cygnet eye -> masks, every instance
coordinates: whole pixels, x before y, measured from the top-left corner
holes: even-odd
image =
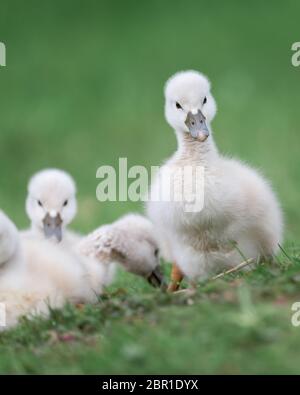
[[[176,108],[178,109],[182,109],[182,107],[179,102],[176,102]]]
[[[207,97],[205,97],[203,101],[203,103],[204,105],[207,101]]]
[[[41,201],[39,199],[37,202],[40,207],[43,207],[43,205]]]
[[[159,248],[155,249],[154,253],[155,257],[158,257],[159,253],[159,249],[157,249]]]
[[[68,204],[68,200],[65,200],[63,204],[63,207],[66,207]]]

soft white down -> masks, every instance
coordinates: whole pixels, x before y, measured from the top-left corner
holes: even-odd
[[[40,240],[33,238],[21,238],[15,226],[4,213],[0,211],[0,303],[6,304],[7,327],[11,327],[17,323],[20,316],[35,314],[49,314],[49,306],[60,309],[66,302],[75,303],[92,303],[97,301],[97,295],[102,292],[103,288],[109,281],[106,276],[106,269],[99,263],[94,260],[80,256],[71,250],[45,240]]]
[[[283,223],[281,210],[277,199],[268,181],[257,171],[238,160],[223,156],[218,152],[212,134],[211,123],[216,113],[216,104],[211,92],[210,82],[204,75],[195,71],[184,71],[176,74],[167,81],[165,88],[165,115],[168,122],[175,131],[178,144],[177,152],[161,167],[160,177],[167,172],[174,175],[185,166],[202,166],[204,170],[204,208],[198,212],[186,212],[186,202],[150,201],[147,205],[147,212],[155,227],[163,254],[167,260],[177,264],[184,275],[191,280],[204,279],[211,274],[242,262],[246,258],[252,258],[258,261],[264,258],[271,258],[278,250],[278,244],[282,242]],[[152,185],[152,192],[156,197],[160,188],[168,188],[168,185],[161,185],[157,176]],[[174,189],[179,188],[179,180],[174,176]],[[184,188],[190,189],[191,185],[184,183]]]
[[[162,285],[163,279],[159,264],[159,253],[158,244],[156,240],[154,227],[148,219],[138,214],[128,214],[111,224],[102,226],[81,240],[78,246],[78,251],[82,254],[96,259],[109,267],[116,263],[120,265],[126,270],[132,273],[145,278],[154,286],[158,286]]]

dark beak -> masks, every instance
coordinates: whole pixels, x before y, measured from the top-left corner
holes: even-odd
[[[199,109],[197,113],[198,114],[192,114],[190,111],[187,115],[187,117],[185,123],[188,128],[190,132],[192,137],[201,141],[202,142],[206,140],[209,135],[209,131],[207,127],[205,122],[206,118],[205,117]]]
[[[61,242],[62,238],[62,220],[59,214],[55,217],[50,216],[48,212],[43,221],[45,238],[46,236],[47,240],[48,238],[55,237],[58,242]]]
[[[150,273],[150,274],[147,278],[148,281],[153,287],[158,288],[163,286],[164,282],[164,277],[162,272],[161,271],[160,267],[157,267],[155,270]]]

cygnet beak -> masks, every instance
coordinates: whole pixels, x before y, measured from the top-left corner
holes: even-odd
[[[207,139],[209,135],[209,131],[206,125],[205,121],[205,117],[199,109],[196,114],[192,114],[192,112],[188,112],[186,120],[185,123],[188,128],[190,132],[192,137],[199,140],[203,142]]]
[[[46,238],[50,238],[54,236],[58,242],[61,242],[62,238],[62,220],[60,214],[55,215],[57,216],[51,216],[48,212],[43,221],[44,229],[44,233]]]
[[[153,270],[147,278],[147,280],[153,287],[158,288],[163,286],[164,284],[164,277],[160,267],[158,267],[154,270]]]

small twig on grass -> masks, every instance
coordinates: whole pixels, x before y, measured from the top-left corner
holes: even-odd
[[[254,259],[252,258],[246,260],[234,267],[213,277],[212,276],[211,280],[215,280],[220,278],[228,274],[230,274],[240,270],[241,269],[254,262]]]

